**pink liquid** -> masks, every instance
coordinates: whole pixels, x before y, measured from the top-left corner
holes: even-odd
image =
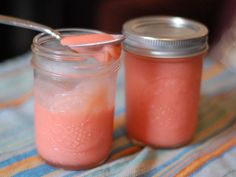
[[[55,165],[62,166],[66,168],[74,169],[81,168],[86,168],[94,166],[98,164],[106,159],[111,149],[112,141],[113,113],[113,109],[109,110],[103,110],[103,111],[82,117],[73,113],[54,113],[49,111],[40,105],[41,104],[36,103],[35,107],[36,115],[36,127],[37,147],[40,155],[47,161]]]
[[[82,81],[72,88],[71,87],[62,89],[52,82],[51,84],[46,81],[36,80],[35,87],[35,117],[36,141],[37,149],[41,157],[51,164],[68,169],[83,169],[93,167],[103,162],[108,156],[110,152],[112,144],[113,121],[114,111],[115,79],[111,81],[110,78],[96,78],[93,80]],[[114,85],[109,87],[108,88],[108,83]]]
[[[174,147],[182,145],[190,141],[194,134],[197,124],[197,116],[199,100],[202,62],[202,55],[190,58],[178,59],[153,59],[146,57],[139,56],[126,52],[125,64],[126,94],[126,113],[128,134],[133,139],[143,143],[151,145],[155,147]]]

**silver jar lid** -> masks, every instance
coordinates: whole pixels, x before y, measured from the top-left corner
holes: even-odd
[[[195,21],[179,17],[159,16],[152,16],[148,17],[143,17],[131,20],[127,22],[123,25],[123,33],[126,37],[126,40],[124,42],[124,49],[140,55],[154,57],[169,58],[173,58],[190,56],[198,54],[204,52],[208,49],[208,29],[202,24]]]

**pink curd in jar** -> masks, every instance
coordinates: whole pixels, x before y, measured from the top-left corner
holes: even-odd
[[[63,88],[62,89],[57,85],[53,85],[53,81],[49,83],[38,78],[35,81],[35,118],[36,140],[37,149],[41,157],[49,163],[56,166],[68,169],[82,169],[94,167],[106,160],[110,152],[112,144],[113,121],[114,113],[114,98],[115,86],[107,87],[107,83],[115,85],[115,77],[112,83],[110,79],[100,78],[98,76],[97,81],[89,80],[80,82],[75,87]]]
[[[203,54],[190,57],[171,59],[159,59],[141,56],[125,51],[125,69],[126,91],[126,114],[128,135],[134,140],[146,144],[156,147],[176,147],[188,143],[193,137],[197,124],[197,116],[200,92],[200,88]]]
[[[180,17],[170,16],[147,16],[129,20],[123,26],[123,34],[127,36],[124,45],[125,80],[126,102],[126,124],[128,135],[135,142],[155,147],[170,148],[181,146],[190,142],[194,135],[197,125],[198,119],[197,115],[199,102],[202,66],[204,56],[208,48],[208,30],[206,26],[196,21]]]
[[[112,143],[113,119],[113,109],[102,110],[96,113],[92,113],[89,115],[81,115],[75,112],[68,113],[51,112],[38,103],[36,101],[35,109],[36,117],[35,121],[36,125],[37,146],[39,153],[43,159],[45,159],[47,162],[57,166],[62,166],[69,169],[78,169],[89,168],[103,162],[108,156],[110,152]]]
[[[35,115],[35,133],[37,150],[40,156],[48,163],[58,167],[75,170],[91,168],[100,164],[106,160],[111,150],[112,142],[115,96],[117,71],[119,67],[119,57],[121,48],[119,42],[114,45],[110,44],[108,46],[104,45],[93,49],[93,47],[88,48],[76,49],[78,54],[82,54],[82,61],[80,57],[71,57],[62,56],[52,52],[46,55],[42,55],[43,51],[37,50],[37,45],[33,45],[34,55],[32,61],[34,68],[34,77]],[[88,42],[94,37],[95,42],[102,39],[104,35],[91,35],[87,34],[86,36],[80,35],[84,41]],[[70,35],[70,39],[64,38],[66,43],[74,43],[73,39]],[[35,38],[35,42],[40,39]],[[77,41],[80,38],[76,36]],[[105,38],[103,40],[109,40]],[[39,43],[42,45],[45,43]]]

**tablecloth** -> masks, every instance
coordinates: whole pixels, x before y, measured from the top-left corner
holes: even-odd
[[[185,176],[208,177],[223,177],[236,176],[236,74],[218,63],[208,59],[204,64],[201,93],[201,101],[199,111],[199,122],[195,137],[191,143],[183,147],[172,149],[154,149],[150,147],[140,147],[131,143],[126,134],[124,111],[125,113],[124,98],[123,77],[124,73],[122,67],[119,73],[118,85],[116,101],[116,106],[113,138],[114,138],[112,150],[109,159],[102,165],[93,169],[77,171],[69,171],[61,169],[48,165],[40,159],[35,148],[34,133],[33,93],[32,95],[33,76],[30,61],[31,54],[28,53],[24,55],[0,64],[0,177],[14,176],[15,177],[41,176],[50,177],[55,176],[59,177],[63,176],[68,177],[76,176],[95,177],[106,177],[110,176],[121,177],[129,177],[138,176],[142,177],[157,176]]]

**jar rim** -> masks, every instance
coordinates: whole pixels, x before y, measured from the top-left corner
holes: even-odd
[[[75,61],[75,58],[78,58],[85,57],[90,54],[92,54],[92,52],[83,52],[83,54],[74,52],[73,51],[68,49],[65,47],[66,50],[57,50],[43,46],[44,43],[49,42],[53,40],[58,40],[54,37],[45,33],[40,33],[33,38],[33,42],[32,43],[31,48],[33,52],[34,53],[38,55],[46,57],[48,59],[56,61],[69,61],[67,62]],[[98,30],[82,28],[62,28],[60,29],[56,29],[54,30],[60,32],[62,36],[66,36],[66,33],[72,32],[80,34],[101,34],[105,32],[103,32]],[[117,43],[117,39],[116,41],[111,41],[106,43],[105,45],[112,45]],[[101,47],[105,44],[96,44],[96,47]],[[66,57],[67,58],[66,60],[62,59]],[[88,47],[93,47],[92,45]]]
[[[93,52],[81,53],[70,52],[65,50],[61,50],[56,48],[56,50],[51,47],[45,46],[45,44],[49,44],[57,40],[54,37],[44,33],[41,33],[34,37],[33,42],[31,46],[33,53],[34,54],[31,61],[33,68],[54,76],[61,77],[67,76],[70,77],[83,77],[92,75],[105,73],[109,71],[118,71],[120,62],[119,59],[113,59],[109,61],[103,62],[98,61],[89,54],[94,54]],[[58,31],[65,35],[67,34],[70,35],[74,32],[78,34],[104,33],[96,30],[77,28],[66,28],[64,29],[58,29]],[[59,68],[70,67],[71,67],[70,71],[66,70],[68,73],[64,73],[64,71]],[[112,41],[109,45],[113,45]]]

